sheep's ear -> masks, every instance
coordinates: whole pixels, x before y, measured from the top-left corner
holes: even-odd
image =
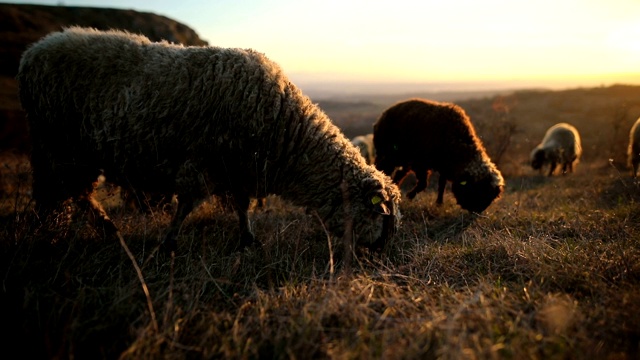
[[[385,215],[389,215],[390,213],[388,207],[384,204],[383,199],[380,195],[376,194],[375,194],[370,199],[375,211],[381,214]]]

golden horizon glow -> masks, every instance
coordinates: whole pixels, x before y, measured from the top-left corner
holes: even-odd
[[[213,46],[252,48],[262,52],[282,66],[286,73],[302,78],[319,80],[398,82],[542,81],[559,82],[616,82],[628,76],[636,84],[640,76],[640,0],[543,0],[531,1],[489,0],[413,1],[399,0],[394,2],[362,0],[259,0],[181,1],[178,7],[175,1],[98,0],[94,1],[68,0],[64,4],[72,6],[104,6],[152,12],[172,18],[189,26]],[[57,1],[39,1],[55,5]]]
[[[640,2],[627,0],[547,0],[519,2],[498,0],[482,1],[461,0],[446,2],[412,1],[385,2],[324,0],[301,2],[282,1],[266,10],[267,15],[235,27],[224,46],[240,44],[260,50],[282,65],[287,72],[353,80],[430,82],[455,81],[504,81],[523,80],[575,82],[592,81],[598,82],[619,81],[627,74],[637,81],[640,70]],[[274,21],[279,17],[285,21]]]

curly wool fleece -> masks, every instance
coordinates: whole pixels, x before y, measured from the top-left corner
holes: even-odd
[[[327,116],[289,81],[278,65],[254,50],[213,47],[185,47],[165,42],[154,43],[142,36],[116,31],[102,31],[74,27],[47,36],[33,45],[23,54],[18,75],[21,101],[28,115],[33,143],[32,161],[34,181],[33,197],[40,208],[50,208],[70,197],[81,198],[90,192],[92,182],[102,169],[109,180],[127,184],[136,190],[178,195],[179,206],[168,232],[168,238],[174,236],[184,219],[198,203],[212,194],[232,193],[237,205],[243,242],[253,241],[246,214],[249,198],[277,194],[295,204],[316,210],[333,234],[343,236],[345,219],[352,219],[355,238],[362,244],[380,243],[394,232],[399,222],[399,191],[389,178],[365,162],[356,149]],[[91,208],[109,221],[102,209],[92,201]]]

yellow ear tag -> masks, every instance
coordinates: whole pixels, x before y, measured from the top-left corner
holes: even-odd
[[[371,202],[374,205],[376,205],[380,203],[381,201],[382,203],[382,198],[381,198],[377,195],[376,195],[372,197]]]
[[[467,183],[467,181],[462,181],[461,180],[460,185],[466,185]]]

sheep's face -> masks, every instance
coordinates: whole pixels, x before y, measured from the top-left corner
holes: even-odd
[[[492,202],[500,196],[503,190],[503,185],[496,182],[496,180],[490,176],[488,176],[476,181],[466,178],[462,178],[452,182],[452,191],[459,205],[464,209],[472,212],[479,213],[483,212]]]
[[[531,165],[534,170],[540,170],[544,164],[546,159],[545,152],[543,149],[536,149],[532,152],[531,157]]]
[[[362,214],[365,219],[353,227],[357,243],[368,247],[373,250],[381,250],[385,245],[389,238],[395,234],[399,225],[400,215],[398,207],[398,202],[390,199],[383,200],[384,193],[380,193],[368,197],[369,204],[364,203],[370,210]]]
[[[344,214],[347,207],[346,202],[342,202],[336,211],[328,221],[333,233],[342,237],[351,219],[351,230],[355,242],[359,245],[368,247],[373,250],[378,250],[382,249],[390,237],[396,232],[399,225],[401,216],[399,210],[400,193],[396,185],[387,178],[385,186],[371,178],[362,182],[369,191],[349,191],[349,212],[351,216]],[[377,186],[370,187],[376,181]]]

